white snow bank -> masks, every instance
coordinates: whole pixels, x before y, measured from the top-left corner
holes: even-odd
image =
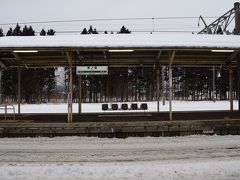
[[[240,49],[240,37],[233,35],[204,35],[182,34],[168,34],[164,33],[165,34],[108,34],[86,35],[73,35],[51,36],[8,36],[0,38],[0,48],[37,48],[56,47],[65,48],[69,47],[88,48],[205,48]]]
[[[219,110],[230,110],[230,102],[228,101],[214,101],[216,102],[210,101],[173,101],[172,106],[173,111],[198,111]],[[60,104],[22,104],[21,107],[21,113],[67,113],[67,104],[62,103]],[[85,113],[103,112],[102,109],[102,103],[83,103],[82,106],[82,112]],[[157,110],[157,104],[156,100],[151,102],[146,102],[148,105],[148,110],[145,112],[156,112]],[[161,101],[160,104],[160,112],[164,112],[169,111],[169,103],[167,100],[165,105],[163,105]],[[78,104],[74,102],[73,107],[73,112],[76,113],[78,112]],[[106,111],[109,112],[143,112],[143,110],[139,110],[135,111],[131,110],[132,111]],[[238,106],[238,102],[234,100],[234,109],[237,110]],[[4,113],[4,109],[0,109],[0,113]],[[144,102],[135,102],[133,103],[138,103],[138,107],[139,105]],[[17,113],[17,105],[15,103],[15,109]],[[126,103],[130,106],[131,102],[123,102]],[[8,113],[12,113],[12,110],[9,110]],[[117,103],[120,107],[121,103]],[[112,104],[108,102],[109,106]]]

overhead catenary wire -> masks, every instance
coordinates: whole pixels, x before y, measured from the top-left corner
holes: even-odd
[[[166,20],[173,19],[197,19],[200,17],[190,16],[188,17],[186,16],[182,17],[158,17],[154,18],[154,17],[133,18],[116,18],[96,19],[81,19],[63,20],[59,20],[41,21],[33,21],[19,22],[1,23],[0,22],[0,26],[13,25],[17,24],[15,23],[22,24],[45,24],[58,23],[62,23],[79,22],[89,22],[106,21],[122,21],[145,20],[153,20],[151,19],[157,20],[161,20],[168,19]],[[211,16],[203,18],[207,19],[218,18],[214,16],[210,17]]]
[[[57,34],[61,34],[80,33],[81,29],[79,30],[73,27],[83,28],[85,26],[93,25],[97,28],[99,33],[104,33],[107,29],[107,32],[118,32],[119,30],[117,26],[121,26],[124,25],[131,28],[131,32],[138,33],[166,32],[181,33],[193,33],[198,32],[197,27],[193,27],[193,22],[191,22],[191,25],[186,25],[189,23],[183,23],[183,21],[189,21],[189,20],[193,21],[199,18],[194,16],[184,16],[182,17],[160,17],[152,18],[148,17],[132,18],[120,18],[86,19],[82,19],[60,20],[38,21],[18,22],[4,23],[0,23],[0,27],[5,27],[15,25],[18,23],[20,25],[33,25],[37,31],[34,31],[38,34],[41,32],[37,32],[45,27],[50,25],[51,27],[55,29]],[[212,19],[217,17],[211,16],[205,17],[203,18],[207,19]],[[104,26],[109,27],[104,29]],[[174,24],[170,22],[175,21]],[[56,27],[60,27],[56,29]]]

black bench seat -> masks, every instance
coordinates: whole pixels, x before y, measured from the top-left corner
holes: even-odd
[[[141,103],[139,108],[137,103],[132,103],[129,108],[129,105],[126,103],[124,103],[120,105],[120,109],[119,106],[119,105],[115,103],[111,104],[110,103],[110,108],[109,105],[109,104],[104,103],[103,105],[102,103],[102,111],[112,110],[116,111],[117,110],[124,110],[122,111],[131,110],[148,110],[148,104],[146,103]]]

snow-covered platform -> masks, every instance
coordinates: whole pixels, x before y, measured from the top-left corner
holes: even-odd
[[[154,113],[156,114],[147,113],[148,117],[143,115],[147,114],[142,114],[143,116],[126,116],[112,116],[90,115],[74,116],[75,122],[73,123],[66,123],[66,115],[31,115],[25,115],[15,121],[11,120],[0,120],[0,136],[3,137],[40,136],[64,136],[68,135],[85,136],[114,137],[124,138],[131,136],[176,136],[198,134],[217,134],[221,135],[230,134],[235,135],[240,133],[240,120],[238,112],[224,112],[222,111],[214,112],[204,112],[200,113],[188,112],[174,113],[175,119],[176,120],[172,121],[167,120],[167,113]]]
[[[83,113],[79,116],[78,112],[78,107],[76,102],[73,107],[73,123],[67,123],[67,104],[25,104],[21,106],[22,115],[16,115],[16,120],[13,120],[13,114],[9,113],[6,121],[4,115],[5,114],[0,114],[0,132],[1,136],[54,136],[69,135],[90,136],[113,137],[142,136],[164,136],[196,134],[240,134],[240,113],[236,110],[238,105],[236,100],[234,103],[234,112],[229,111],[229,101],[207,102],[192,102],[174,101],[173,106],[173,121],[169,121],[168,101],[164,107],[161,103],[160,106],[160,112],[156,113],[157,107],[157,102],[148,102],[148,110],[126,111],[121,110],[117,111],[108,111],[103,112],[101,109],[101,103],[82,103],[82,109]]]

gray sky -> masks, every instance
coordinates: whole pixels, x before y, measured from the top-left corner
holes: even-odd
[[[82,19],[127,18],[139,18],[146,17],[150,18],[155,17],[179,17],[177,16],[186,17],[192,16],[197,17],[200,15],[218,17],[232,8],[235,0],[166,0],[123,0],[120,1],[112,0],[65,0],[0,0],[1,4],[0,9],[1,16],[0,20],[0,24],[9,23],[40,21],[71,20]],[[84,27],[88,27],[90,24],[94,24],[94,27],[101,30],[108,29],[120,28],[123,24],[130,28],[143,29],[151,29],[153,25],[151,20],[147,21],[137,21],[133,22],[129,21],[122,22],[118,21],[108,22],[109,21],[93,22],[62,23],[46,24],[33,24],[32,27],[38,31],[42,28],[48,29],[52,27],[59,31],[64,30],[80,30]],[[197,27],[197,19],[190,20],[163,20],[154,22],[155,24],[155,29],[165,29],[173,28],[171,29],[179,28],[183,30]],[[0,25],[6,32],[10,25]],[[205,19],[210,23],[213,19]]]

